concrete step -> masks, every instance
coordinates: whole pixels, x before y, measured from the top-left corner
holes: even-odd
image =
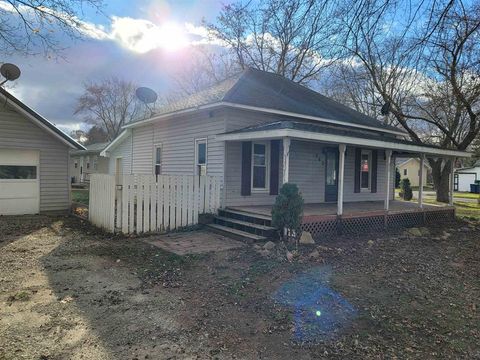
[[[213,231],[232,238],[251,243],[251,242],[264,241],[268,239],[263,236],[258,235],[243,231],[239,230],[229,227],[217,224],[208,224],[206,227]]]
[[[219,216],[233,219],[266,226],[271,226],[271,217],[265,215],[246,212],[228,208],[224,209],[219,209],[218,214]]]
[[[241,220],[234,219],[229,217],[216,216],[214,220],[215,224],[230,227],[232,228],[268,238],[274,238],[276,235],[276,229],[272,227]]]

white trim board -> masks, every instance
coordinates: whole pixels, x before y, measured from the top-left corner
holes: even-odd
[[[116,138],[105,147],[103,151],[101,151],[100,156],[107,157],[109,157],[109,150],[110,152],[114,148],[131,134],[131,130],[127,129],[121,132]]]
[[[338,125],[369,130],[379,132],[389,133],[401,136],[405,136],[409,135],[400,130],[397,131],[389,129],[384,129],[371,126],[345,122],[341,121],[319,117],[298,113],[290,112],[268,108],[252,106],[221,101],[214,103],[203,105],[197,107],[170,112],[132,123],[124,126],[125,129],[137,127],[173,116],[185,114],[202,110],[220,107],[227,107],[264,113],[293,117],[303,119],[311,120]]]
[[[440,156],[463,157],[471,157],[471,153],[457,150],[451,150],[420,146],[409,144],[403,144],[379,140],[359,138],[348,136],[317,133],[291,129],[280,129],[276,130],[270,130],[256,131],[240,133],[222,134],[217,135],[216,139],[222,141],[245,141],[259,139],[265,139],[289,137],[304,140],[308,140],[319,141],[328,143],[356,145],[368,148],[378,148],[405,151]]]

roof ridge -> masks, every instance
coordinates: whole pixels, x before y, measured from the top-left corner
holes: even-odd
[[[252,68],[250,67],[246,67],[248,68],[244,69],[238,73],[236,74],[239,75],[240,75],[236,82],[233,85],[225,94],[222,98],[223,101],[228,101],[227,99],[231,96],[233,96],[239,87],[240,86],[239,84],[244,81],[245,75],[249,72],[251,72]]]

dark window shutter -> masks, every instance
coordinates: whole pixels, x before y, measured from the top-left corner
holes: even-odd
[[[371,192],[376,194],[377,190],[377,182],[378,154],[378,150],[373,150],[372,152],[372,156],[371,175]]]
[[[361,148],[355,148],[355,156],[354,183],[354,192],[356,193],[360,193],[360,177],[361,157]]]
[[[280,156],[279,158],[280,150],[280,140],[271,140],[270,165],[270,195],[278,195],[279,185],[279,164]]]
[[[252,144],[249,140],[245,142],[242,142],[242,163],[241,186],[241,196],[247,196],[251,195],[251,172],[252,150]]]

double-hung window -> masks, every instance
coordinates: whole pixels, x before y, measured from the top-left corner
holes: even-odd
[[[162,171],[162,150],[161,146],[157,146],[155,147],[154,156],[154,171],[155,175],[161,175]]]
[[[268,143],[260,142],[253,142],[252,145],[252,190],[263,191],[268,189],[268,180],[269,174],[268,170],[269,164],[269,148]]]
[[[207,139],[198,139],[196,140],[195,141],[195,174],[198,175],[205,176],[207,173]]]
[[[362,191],[366,191],[370,189],[371,183],[371,154],[372,154],[370,150],[362,150],[361,156],[360,181],[360,187]]]

